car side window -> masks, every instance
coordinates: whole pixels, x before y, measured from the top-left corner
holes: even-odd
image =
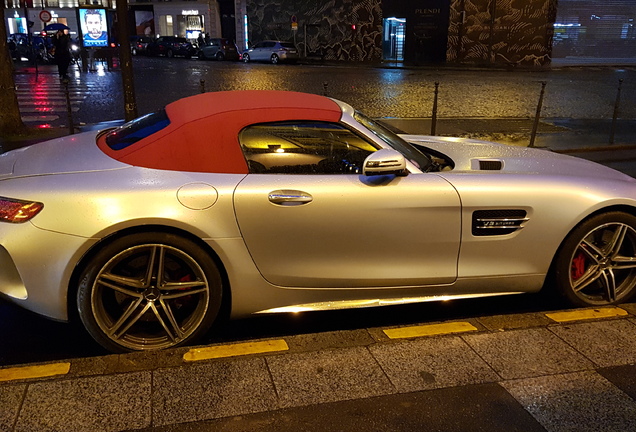
[[[322,122],[298,121],[296,122],[282,122],[253,125],[242,130],[239,135],[239,140],[249,168],[250,173],[283,174],[358,174],[362,172],[363,162],[369,154],[378,150],[375,146],[341,124]]]

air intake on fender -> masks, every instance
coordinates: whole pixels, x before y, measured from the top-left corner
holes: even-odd
[[[526,210],[502,209],[500,210],[478,210],[473,213],[472,230],[472,235],[477,236],[502,235],[510,234],[522,228],[524,223],[528,220]]]

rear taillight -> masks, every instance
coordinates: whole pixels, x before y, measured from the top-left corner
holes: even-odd
[[[26,201],[3,197],[0,197],[0,221],[12,223],[20,223],[28,221],[38,214],[42,209],[44,205],[42,203],[36,202]]]

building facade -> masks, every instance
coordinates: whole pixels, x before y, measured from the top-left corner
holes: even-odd
[[[199,0],[185,1],[129,0],[129,21],[131,35],[175,35],[195,39],[201,31],[211,36],[235,39],[240,49],[265,39],[294,41],[303,57],[332,61],[363,62],[402,62],[406,64],[457,63],[545,66],[554,58],[575,56],[625,58],[636,58],[636,0]],[[77,31],[77,9],[81,7],[98,7],[108,9],[113,24],[114,0],[4,0],[8,8],[5,12],[9,33],[39,32],[49,23],[60,22]],[[43,9],[50,13],[50,21],[44,22],[41,18]]]

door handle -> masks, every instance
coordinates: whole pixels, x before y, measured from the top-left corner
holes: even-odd
[[[309,194],[301,191],[293,190],[277,190],[269,193],[268,196],[269,201],[275,204],[287,206],[301,205],[306,204],[312,201],[313,197]]]

